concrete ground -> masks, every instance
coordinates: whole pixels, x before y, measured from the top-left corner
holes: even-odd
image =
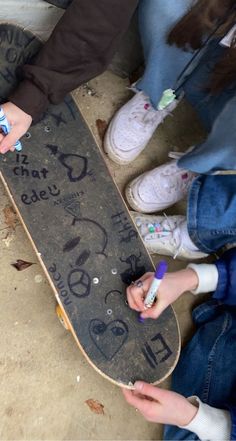
[[[160,426],[145,422],[141,416],[126,404],[118,388],[98,375],[84,358],[71,335],[63,329],[56,316],[54,296],[22,227],[12,211],[11,203],[0,184],[0,253],[1,285],[0,305],[1,317],[0,394],[1,398],[0,413],[0,439],[5,440],[158,440],[162,439],[162,430]],[[108,162],[109,167],[122,192],[128,181],[142,172],[166,161],[169,149],[181,151],[203,137],[200,127],[188,106],[181,104],[173,117],[169,117],[165,124],[159,128],[150,144],[143,154],[129,167],[121,167]],[[108,72],[89,83],[89,87],[82,87],[74,93],[77,102],[99,145],[101,144],[95,123],[97,119],[108,121],[116,110],[126,101],[130,94],[126,88],[127,82]],[[180,324],[182,337],[184,343],[192,331],[190,312],[194,300],[192,294],[186,294],[175,306]],[[17,258],[36,263],[23,272],[18,272],[11,265]],[[104,407],[104,414],[94,414],[85,402],[89,399],[98,400]],[[186,267],[184,262],[170,260],[170,269]],[[185,210],[184,203],[172,208],[172,212],[181,213]],[[168,387],[168,380],[163,386]]]

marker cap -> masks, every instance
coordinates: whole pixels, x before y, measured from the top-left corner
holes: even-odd
[[[161,261],[157,266],[157,268],[155,272],[155,276],[153,276],[157,279],[161,280],[164,276],[167,270],[167,263],[165,261]]]

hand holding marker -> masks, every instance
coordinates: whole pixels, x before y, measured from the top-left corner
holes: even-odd
[[[0,106],[0,127],[5,135],[9,134],[11,129],[10,125],[6,117],[2,108]],[[16,151],[20,152],[22,150],[22,146],[20,141],[17,141],[15,145],[14,146]]]
[[[155,299],[157,295],[158,290],[162,280],[167,270],[167,263],[164,261],[162,261],[157,265],[153,280],[145,298],[144,303],[145,308],[151,308]]]

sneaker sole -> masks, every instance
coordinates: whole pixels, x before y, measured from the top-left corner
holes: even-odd
[[[150,255],[162,255],[171,257],[175,260],[186,261],[193,261],[197,260],[204,259],[209,256],[208,254],[198,253],[197,253],[193,255],[181,255],[181,253],[176,256],[176,258],[174,258],[174,254],[169,251],[168,249],[165,253],[165,250],[161,249],[154,250],[149,248],[146,241],[145,243],[144,239],[143,242],[146,248]]]
[[[144,208],[140,208],[140,206],[136,204],[136,202],[133,196],[132,187],[132,185],[130,184],[128,184],[125,190],[125,194],[127,202],[129,203],[130,207],[136,211],[143,213],[153,213],[153,211],[151,212],[146,211]]]

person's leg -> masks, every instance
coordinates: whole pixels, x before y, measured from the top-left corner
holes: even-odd
[[[188,199],[187,220],[188,232],[192,241],[201,251],[209,254],[215,252],[225,245],[236,242],[236,191],[236,174],[232,175],[218,175],[214,176],[208,175],[202,175],[195,179],[189,191]]]
[[[178,167],[198,173],[210,174],[214,172],[225,170],[236,170],[236,139],[235,120],[236,98],[236,92],[231,93],[233,97],[229,100],[215,120],[211,131],[205,142],[198,145],[189,153],[183,156],[178,162]]]
[[[234,129],[234,118],[236,103],[236,89],[235,84],[226,88],[220,94],[213,96],[207,90],[212,72],[217,61],[223,56],[225,49],[220,46],[218,41],[213,41],[202,58],[201,61],[184,86],[185,95],[187,100],[193,105],[209,134],[206,140],[202,143],[198,145],[190,152],[184,155],[178,162],[178,167],[198,173],[210,173],[221,170],[236,170],[236,132]]]
[[[229,309],[215,300],[212,300],[194,309],[193,318],[198,328],[193,338],[181,353],[180,359],[172,377],[172,390],[181,394],[187,397],[195,395],[199,397],[201,401],[211,406],[223,409],[225,405],[229,404],[235,387],[236,377],[236,365],[234,362],[236,343],[235,337],[236,331],[236,318],[234,308]],[[164,432],[164,440],[198,440],[197,436],[189,431],[173,426],[166,426]]]
[[[184,51],[174,46],[169,46],[166,42],[167,37],[170,30],[187,11],[193,3],[193,0],[180,0],[176,1],[170,0],[141,0],[139,6],[139,28],[144,52],[145,64],[145,71],[143,76],[136,85],[137,89],[143,91],[150,99],[152,104],[156,109],[163,93],[166,89],[173,88],[178,77],[181,72],[194,54]]]
[[[104,150],[113,161],[120,164],[127,164],[135,159],[147,145],[157,127],[176,106],[179,101],[175,100],[163,110],[157,110],[157,105],[165,89],[173,87],[178,75],[192,55],[175,47],[171,47],[166,44],[166,39],[170,29],[187,10],[194,0],[178,0],[178,2],[173,2],[173,0],[141,0],[139,13],[140,17],[140,30],[142,37],[146,62],[146,69],[143,77],[136,85],[136,95],[117,112],[110,124],[106,133],[104,141]]]
[[[211,253],[215,252],[224,246],[228,244],[236,242],[236,195],[235,191],[236,185],[236,175],[217,175],[215,176],[203,175],[196,178],[190,186],[188,197],[187,215],[187,219],[183,216],[175,216],[141,215],[140,213],[130,212],[148,250],[152,254],[162,254],[189,260],[194,259],[202,258]],[[164,194],[165,191],[160,187],[158,192]],[[163,201],[158,194],[159,203]]]

